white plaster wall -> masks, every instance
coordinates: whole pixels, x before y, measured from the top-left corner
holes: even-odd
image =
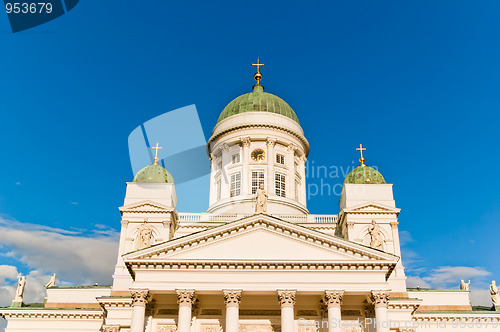
[[[410,298],[418,298],[423,300],[421,305],[429,306],[444,305],[460,305],[465,306],[470,305],[469,292],[465,291],[409,291],[408,294]]]
[[[47,302],[50,303],[97,303],[96,297],[109,296],[111,292],[111,287],[107,288],[51,288],[47,289]]]

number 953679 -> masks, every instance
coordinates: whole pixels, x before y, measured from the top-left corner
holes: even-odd
[[[50,14],[53,8],[51,3],[41,3],[43,2],[37,3],[33,2],[31,3],[6,3],[6,11],[8,15],[12,13],[17,14],[21,13],[24,14],[40,14],[45,13]]]

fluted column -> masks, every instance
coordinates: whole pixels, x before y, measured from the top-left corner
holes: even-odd
[[[299,173],[301,177],[301,185],[299,189],[299,202],[303,204],[305,207],[307,204],[307,188],[306,183],[305,164],[307,160],[307,159],[305,155],[304,155],[299,158]]]
[[[371,299],[374,305],[375,309],[375,314],[376,332],[389,332],[390,328],[389,324],[390,324],[388,316],[388,305],[389,295],[390,295],[388,291],[380,290],[382,291],[372,291],[371,295]]]
[[[209,202],[209,206],[215,203],[217,199],[216,194],[216,183],[215,179],[216,169],[216,157],[214,154],[210,153],[209,158],[211,167],[210,178],[210,183]]]
[[[245,195],[251,194],[251,192],[249,188],[250,179],[249,168],[249,153],[250,141],[250,137],[242,137],[244,138],[240,138],[242,149],[241,161],[242,165],[242,194]]]
[[[330,291],[326,290],[324,298],[325,304],[327,305],[328,311],[328,332],[341,332],[341,303],[343,298],[344,292],[343,290],[339,291]]]
[[[296,290],[278,290],[278,299],[281,305],[281,332],[294,332],[294,314],[295,296]]]
[[[150,298],[149,291],[148,289],[131,289],[132,301],[132,318],[130,332],[144,332],[145,320],[145,312],[146,306]]]
[[[287,148],[286,164],[288,169],[285,187],[286,185],[286,197],[293,198],[295,198],[295,160],[294,162],[295,156],[295,151],[297,150],[297,146],[294,144],[290,144]]]
[[[195,294],[194,290],[176,290],[177,294],[179,308],[178,319],[178,323],[177,332],[190,332],[191,328],[191,319],[192,307],[195,300]]]
[[[230,176],[227,171],[227,166],[230,165],[231,156],[229,154],[229,146],[227,143],[223,143],[221,147],[221,166],[222,164],[221,172],[221,179],[222,177],[221,186],[221,198],[229,198],[230,196]]]
[[[265,189],[268,194],[271,195],[275,195],[275,187],[274,180],[275,182],[274,170],[274,166],[276,158],[275,153],[275,149],[274,149],[276,141],[276,139],[270,138],[268,136],[267,141],[267,174],[266,178],[267,180],[267,184]]]
[[[239,304],[241,300],[241,296],[242,290],[223,290],[226,307],[226,323],[225,332],[239,332]]]

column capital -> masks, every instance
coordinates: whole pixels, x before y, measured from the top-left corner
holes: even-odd
[[[396,331],[401,332],[416,332],[416,329],[414,328],[409,328],[401,327]]]
[[[399,223],[400,222],[395,221],[397,222],[392,222],[390,223],[391,229],[396,229]]]
[[[224,152],[228,152],[229,150],[229,145],[227,143],[223,143],[221,147],[221,148]]]
[[[102,331],[105,332],[119,332],[120,330],[120,325],[103,325],[102,327]]]
[[[193,290],[176,290],[178,301],[179,306],[183,306],[192,307],[193,304],[195,300],[195,291]]]
[[[372,291],[371,294],[371,299],[375,307],[387,307],[388,305],[388,301],[390,296],[390,292],[385,290],[381,290],[379,291]]]
[[[250,146],[250,137],[242,137],[241,136],[240,141],[242,145],[242,146],[246,147]]]
[[[270,147],[274,147],[276,143],[277,139],[275,138],[267,137],[266,141],[268,146]]]
[[[130,290],[132,297],[132,306],[143,306],[145,307],[148,302],[149,302],[150,298],[149,290],[147,289],[130,289]]]
[[[290,153],[292,153],[296,150],[298,149],[297,145],[293,144],[289,144],[287,147],[287,151]]]
[[[241,300],[241,295],[242,291],[240,290],[223,290],[225,305],[226,303],[226,307],[238,307]]]
[[[280,303],[282,308],[285,307],[293,307],[295,304],[295,298],[296,290],[278,290],[278,299]]]
[[[343,290],[326,290],[325,293],[324,297],[324,301],[328,308],[335,307],[340,307],[343,298],[344,292]]]

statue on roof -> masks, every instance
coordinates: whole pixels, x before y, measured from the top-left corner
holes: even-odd
[[[464,280],[461,280],[460,285],[460,290],[461,290],[469,291],[470,279],[467,284],[466,282],[465,284]]]
[[[381,232],[380,227],[376,222],[377,221],[373,220],[370,226],[368,227],[368,231],[370,235],[371,239],[370,243],[370,247],[381,250],[383,249],[383,237]]]
[[[14,301],[15,302],[23,302],[23,296],[26,283],[26,277],[21,274],[19,274],[18,277],[18,283],[16,291],[16,295]]]
[[[49,281],[45,286],[45,288],[53,287],[55,286],[55,282],[56,274],[54,273],[51,277]]]
[[[261,183],[259,189],[257,189],[256,194],[254,198],[256,201],[255,212],[258,213],[266,213],[267,209],[268,194],[264,191],[264,185],[262,184]]]
[[[500,306],[500,298],[498,286],[496,286],[496,282],[493,280],[490,286],[490,291],[492,302],[495,307]]]

